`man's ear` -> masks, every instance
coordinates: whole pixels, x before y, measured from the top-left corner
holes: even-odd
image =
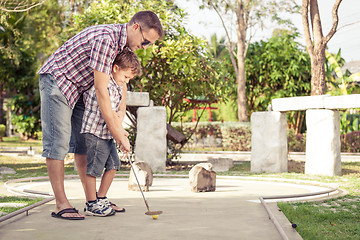
[[[139,28],[139,24],[138,23],[134,23],[131,28],[134,30],[137,30]]]

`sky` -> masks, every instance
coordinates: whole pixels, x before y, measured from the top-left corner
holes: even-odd
[[[339,18],[338,30],[329,42],[328,45],[328,51],[336,54],[341,47],[341,55],[345,60],[346,62],[360,60],[360,0],[343,0],[338,10]],[[219,17],[214,10],[199,10],[199,4],[202,0],[175,0],[175,3],[189,14],[185,20],[186,29],[191,33],[195,35],[209,40],[211,35],[215,33],[218,35],[218,40],[220,36],[225,36],[225,32]],[[335,0],[318,0],[323,31],[323,35],[327,35],[332,25],[332,17],[331,12]],[[305,41],[303,31],[302,19],[300,14],[291,16],[292,21],[298,29],[301,35],[297,41],[305,46]],[[265,40],[271,37],[272,31],[271,24],[268,24],[269,28],[262,30],[257,30],[252,42],[261,40]],[[235,25],[227,24],[228,30],[235,33]],[[301,0],[295,0],[301,6]]]

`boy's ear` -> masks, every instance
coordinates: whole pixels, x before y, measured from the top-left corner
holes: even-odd
[[[113,70],[115,74],[117,71],[119,71],[119,66],[115,64],[114,63]]]

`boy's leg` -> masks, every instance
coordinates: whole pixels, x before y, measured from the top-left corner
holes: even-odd
[[[64,209],[72,207],[66,196],[64,188],[64,164],[63,160],[68,150],[68,144],[70,139],[71,127],[70,119],[72,114],[72,109],[67,105],[67,101],[61,93],[54,78],[51,75],[47,74],[45,75],[41,75],[39,81],[39,85],[41,101],[41,116],[43,136],[43,152],[42,156],[46,158],[48,173],[56,200],[56,213]],[[61,217],[83,217],[83,215],[76,213],[64,213]]]
[[[91,174],[86,174],[85,177],[85,185],[86,201],[95,201],[97,199],[96,192],[96,177],[89,175]]]
[[[116,146],[113,140],[112,140],[108,142],[108,147],[110,151],[109,156],[106,162],[105,168],[105,172],[103,175],[98,194],[99,199],[106,197],[108,191],[114,178],[116,171],[120,169],[120,161],[116,147]],[[124,208],[120,208],[115,204],[108,201],[108,202],[112,208],[113,209],[118,212],[124,212],[125,210]]]
[[[103,174],[101,182],[98,193],[98,197],[104,197],[106,196],[109,189],[111,185],[116,172],[116,169],[112,169],[112,170],[107,171]]]

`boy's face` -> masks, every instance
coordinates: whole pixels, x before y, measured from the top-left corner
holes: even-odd
[[[130,79],[134,78],[136,76],[132,71],[130,68],[126,69],[120,69],[118,65],[114,65],[112,73],[112,75],[115,81],[118,85],[121,85],[125,83],[127,84],[128,83]]]

